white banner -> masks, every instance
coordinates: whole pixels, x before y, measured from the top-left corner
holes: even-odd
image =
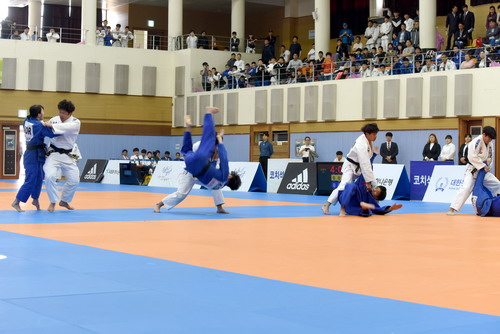
[[[405,165],[401,164],[373,164],[373,169],[376,180],[378,185],[385,186],[387,189],[387,193],[386,200],[390,200],[392,199],[397,186],[402,174]]]
[[[255,177],[257,171],[260,166],[260,162],[229,162],[229,168],[230,172],[235,170],[239,175],[241,179],[241,187],[236,191],[244,192],[248,192],[253,181]],[[226,186],[221,190],[227,191],[231,191],[231,189]],[[197,189],[201,188],[200,184],[195,184],[194,188]]]
[[[461,187],[463,183],[466,166],[460,165],[449,166],[443,165],[442,166],[436,165],[434,168],[433,173],[429,182],[423,201],[426,202],[430,202],[451,203]],[[470,195],[467,201],[467,203],[470,203]]]
[[[302,163],[302,159],[268,159],[267,182],[267,193],[277,193],[280,185],[283,179],[285,172],[288,163]]]
[[[148,185],[150,186],[165,187],[170,187],[177,188],[179,176],[184,172],[185,165],[184,161],[159,161],[155,169],[152,177]]]
[[[104,177],[101,182],[101,183],[106,184],[120,184],[120,171],[119,167],[120,163],[126,163],[129,161],[125,160],[109,160],[105,170],[104,173]]]

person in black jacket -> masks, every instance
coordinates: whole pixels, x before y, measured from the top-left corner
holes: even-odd
[[[201,34],[202,35],[198,37],[198,48],[208,49],[209,47],[208,39],[205,31],[202,31]]]
[[[380,154],[382,158],[382,163],[385,164],[397,164],[397,160],[396,156],[397,156],[399,152],[397,143],[392,142],[392,139],[393,135],[391,132],[387,132],[386,135],[386,142],[381,145],[380,150]]]
[[[469,37],[467,32],[463,23],[461,23],[463,22],[459,23],[459,29],[455,32],[454,43],[457,46],[461,49],[468,45]]]
[[[469,40],[472,40],[472,33],[474,29],[475,25],[475,18],[474,13],[469,11],[468,9],[468,5],[465,4],[462,6],[463,12],[461,15],[461,21],[464,25],[465,29],[467,32]]]
[[[232,32],[232,35],[230,39],[230,51],[238,51],[239,49],[240,40],[241,39],[237,38],[237,34],[236,32]]]
[[[435,134],[431,133],[429,137],[429,139],[423,150],[423,160],[428,161],[438,161],[441,152],[441,148],[438,142],[437,138]]]
[[[470,142],[472,140],[471,133],[470,135],[469,133],[465,135],[465,143],[461,145],[458,153],[459,159],[459,165],[466,165],[468,161],[467,158],[466,150],[467,146]]]
[[[458,29],[458,25],[460,20],[458,13],[458,7],[453,5],[452,12],[448,14],[446,19],[447,37],[448,35],[446,50],[450,50],[452,45],[451,40],[455,33]]]

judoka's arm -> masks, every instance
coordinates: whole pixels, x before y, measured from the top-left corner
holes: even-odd
[[[52,127],[53,129],[55,134],[65,135],[68,134],[78,134],[80,130],[80,122],[75,120],[75,121],[70,122],[66,123],[52,123]]]
[[[53,130],[51,128],[44,126],[42,128],[42,133],[44,137],[52,138],[55,137],[60,136],[59,134],[55,134]]]
[[[368,152],[366,144],[361,146],[362,147],[358,147],[358,157],[361,171],[364,178],[367,183],[370,183],[375,181],[374,173],[373,172],[371,159]]]
[[[218,151],[220,167],[220,175],[215,178],[220,181],[224,182],[228,180],[229,172],[229,167],[228,163],[227,152],[223,144],[219,142],[218,147]]]
[[[468,148],[468,157],[469,163],[473,165],[477,170],[481,170],[487,166],[480,158],[477,153],[477,149],[480,147],[481,143],[480,141],[474,141],[469,143]],[[474,144],[476,144],[476,147],[474,147]]]

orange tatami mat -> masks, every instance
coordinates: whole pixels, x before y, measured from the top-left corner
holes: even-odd
[[[467,215],[450,217],[441,213],[378,216],[362,219],[358,217],[338,217],[278,218],[128,222],[0,225],[2,230],[116,251],[170,260],[205,267],[331,289],[495,315],[500,315],[500,222],[496,219],[488,219]],[[135,194],[138,200],[154,201],[159,194]],[[92,192],[81,193],[81,206],[86,195],[91,202]],[[192,196],[190,205],[203,199]],[[94,205],[104,205],[102,200]],[[206,198],[207,206],[212,199]],[[134,200],[128,199],[132,205]]]

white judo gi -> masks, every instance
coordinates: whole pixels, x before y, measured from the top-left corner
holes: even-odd
[[[338,202],[338,195],[339,191],[343,191],[345,189],[345,185],[354,181],[359,175],[363,175],[366,183],[371,182],[372,186],[376,186],[376,180],[373,171],[371,161],[373,154],[373,149],[365,135],[363,134],[357,138],[355,143],[347,155],[347,158],[342,167],[342,177],[339,186],[332,192],[327,201],[334,205]],[[359,167],[357,164],[350,162],[353,161],[359,163]]]
[[[455,210],[459,211],[473,190],[478,173],[478,171],[482,169],[486,166],[485,161],[493,161],[493,146],[491,141],[488,145],[485,144],[481,135],[472,140],[467,146],[468,152],[467,157],[469,162],[466,167],[466,171],[464,177],[464,181],[461,188],[455,198],[450,207]],[[485,174],[483,185],[491,192],[494,197],[500,194],[500,181],[490,172]]]
[[[59,116],[55,116],[48,122],[52,124],[55,135],[56,133],[61,135],[50,140],[50,144],[49,151],[53,151],[47,158],[44,167],[46,189],[51,203],[56,203],[61,200],[68,203],[72,201],[75,192],[79,183],[79,170],[77,166],[77,162],[81,157],[80,153],[76,144],[76,140],[79,133],[81,124],[79,120],[72,116],[62,123]],[[59,173],[67,179],[60,198],[59,196],[56,181]],[[72,151],[68,154],[55,152],[53,147],[60,149]]]

